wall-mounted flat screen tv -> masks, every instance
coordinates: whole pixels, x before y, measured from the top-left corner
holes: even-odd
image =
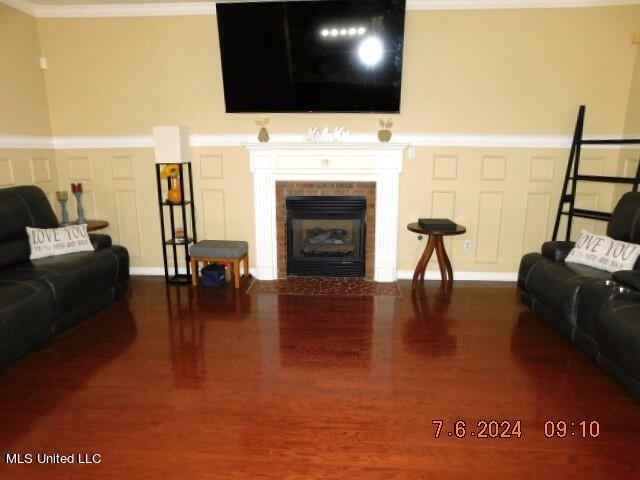
[[[236,2],[216,4],[226,108],[229,113],[256,112],[400,112],[405,14],[405,0],[295,0],[289,1]]]

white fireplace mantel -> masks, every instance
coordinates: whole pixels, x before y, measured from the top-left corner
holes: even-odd
[[[274,281],[277,277],[276,181],[343,181],[376,183],[376,209],[374,279],[380,282],[396,281],[397,267],[399,189],[399,176],[402,171],[404,152],[408,145],[392,143],[386,144],[364,143],[325,144],[321,143],[275,143],[271,144],[249,144],[244,146],[250,151],[250,167],[253,175],[255,216],[257,279]]]

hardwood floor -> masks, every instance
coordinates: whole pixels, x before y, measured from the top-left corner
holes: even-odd
[[[426,293],[412,298],[408,282],[401,282],[402,297],[341,297],[256,294],[165,286],[160,280],[135,278],[130,295],[0,374],[0,479],[141,479],[328,478],[477,479],[640,479],[640,405],[576,347],[519,305],[515,285],[458,282],[449,295],[438,290],[439,283],[427,284]],[[6,453],[101,454],[100,465],[6,465]],[[544,425],[546,421],[599,421],[600,431],[598,438],[545,438]],[[522,438],[477,438],[479,420],[521,420]],[[456,419],[467,422],[467,438],[449,436]],[[434,420],[444,421],[440,438],[435,438]]]

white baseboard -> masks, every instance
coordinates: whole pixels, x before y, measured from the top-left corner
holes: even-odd
[[[454,280],[459,281],[481,281],[504,282],[516,282],[518,276],[517,272],[483,272],[485,271],[469,272],[458,271],[453,273]],[[412,279],[414,272],[409,270],[399,270],[397,273],[398,279]],[[439,271],[430,271],[428,270],[425,275],[425,280],[439,280],[441,279]]]
[[[505,282],[516,282],[518,274],[515,272],[454,272],[454,279],[458,281],[482,281]],[[164,276],[164,267],[130,267],[130,274],[134,276]],[[413,271],[407,270],[399,270],[396,278],[404,280],[411,280],[413,277]],[[436,271],[427,271],[425,277],[428,280],[440,280],[440,274]],[[256,277],[256,270],[252,267],[250,271],[253,276]],[[179,273],[184,274],[185,270],[180,267]]]
[[[130,267],[130,275],[137,276],[164,276],[164,267]],[[178,270],[180,274],[185,274],[186,270],[183,268],[179,268]],[[171,274],[172,269],[169,273]]]

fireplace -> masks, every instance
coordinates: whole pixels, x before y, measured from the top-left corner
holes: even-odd
[[[397,278],[397,259],[399,196],[399,176],[402,171],[403,157],[406,145],[390,143],[381,143],[372,139],[334,144],[316,144],[293,138],[289,143],[274,141],[267,144],[249,144],[251,171],[253,175],[253,189],[255,220],[255,276],[261,280],[272,280],[287,276],[287,252],[286,201],[287,196],[316,195],[344,195],[363,196],[367,198],[366,227],[365,278],[383,282],[391,282]]]
[[[366,196],[290,196],[286,198],[287,252],[287,275],[299,276],[365,277],[366,226]]]

